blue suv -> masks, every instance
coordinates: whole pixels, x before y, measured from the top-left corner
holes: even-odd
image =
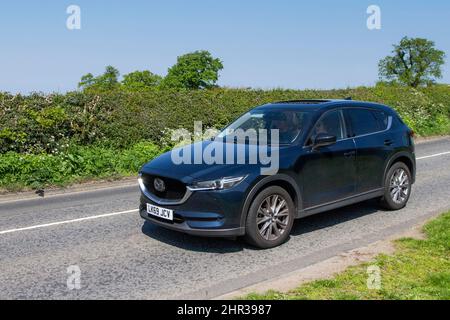
[[[406,205],[411,194],[411,187],[415,180],[416,166],[413,137],[414,133],[405,124],[393,109],[379,104],[346,100],[298,100],[273,103],[257,107],[241,116],[214,139],[195,143],[164,154],[143,166],[139,174],[139,183],[141,191],[140,216],[145,219],[163,227],[195,235],[221,237],[244,236],[249,243],[260,248],[269,248],[277,246],[287,240],[295,219],[375,198],[388,210],[398,210]],[[236,136],[226,139],[239,131],[248,132],[250,128],[257,132],[267,132],[268,139],[258,142],[248,134],[243,140]],[[204,152],[214,147],[213,155],[217,161],[195,161],[198,153]],[[276,165],[269,169],[266,161],[254,161],[263,149]],[[174,161],[174,152],[188,161]]]

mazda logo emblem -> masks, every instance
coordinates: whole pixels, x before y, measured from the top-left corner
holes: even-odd
[[[155,178],[154,181],[154,186],[155,190],[157,190],[159,192],[163,192],[167,189],[166,188],[165,184],[163,180],[159,178]]]

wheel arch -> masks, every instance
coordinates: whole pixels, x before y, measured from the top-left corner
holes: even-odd
[[[384,177],[383,181],[385,181],[387,173],[392,166],[393,165],[398,162],[403,162],[407,166],[410,171],[412,178],[412,183],[416,182],[415,181],[416,171],[416,164],[415,159],[410,153],[406,152],[399,152],[392,156],[385,167],[384,173]]]
[[[299,211],[302,209],[303,203],[299,187],[295,179],[287,174],[276,174],[278,175],[268,176],[257,182],[251,189],[246,198],[243,205],[241,213],[241,221],[240,225],[245,227],[245,223],[251,203],[260,192],[268,187],[273,186],[280,186],[288,192],[292,199],[296,208],[296,219],[299,215]]]

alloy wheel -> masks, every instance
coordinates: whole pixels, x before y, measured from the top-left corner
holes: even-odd
[[[264,239],[269,240],[275,240],[279,238],[285,231],[289,223],[289,209],[288,205],[286,201],[282,196],[278,195],[270,195],[262,201],[257,212],[256,221],[257,226],[260,234]]]
[[[405,170],[401,168],[397,168],[392,175],[390,181],[390,188],[389,190],[391,198],[396,204],[403,204],[407,200],[409,193],[410,188],[410,184],[409,177]]]

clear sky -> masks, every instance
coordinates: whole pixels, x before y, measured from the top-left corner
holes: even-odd
[[[222,59],[224,66],[219,82],[222,86],[265,88],[340,88],[349,86],[372,85],[378,79],[377,64],[380,59],[390,53],[392,44],[398,42],[403,36],[424,37],[435,41],[438,48],[447,52],[448,57],[442,82],[450,83],[450,0],[413,1],[409,0],[309,0],[166,0],[162,1],[52,0],[31,1],[19,0],[0,2],[0,91],[21,92],[26,93],[31,91],[62,92],[75,89],[81,76],[86,73],[100,74],[106,65],[113,65],[123,74],[136,70],[148,69],[164,76],[168,67],[174,64],[178,55],[200,49],[209,50],[213,55]],[[367,7],[372,3],[381,7],[382,30],[367,30]],[[81,30],[66,29],[67,7],[72,4],[81,6]]]

